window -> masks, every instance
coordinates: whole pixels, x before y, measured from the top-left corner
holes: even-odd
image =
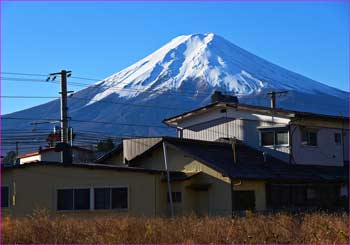
[[[182,201],[182,193],[180,192],[172,192],[172,199],[173,203],[181,203]],[[169,197],[169,192],[167,192],[167,199],[168,203],[170,202]]]
[[[312,146],[317,146],[317,133],[316,131],[304,130],[302,133],[302,144]]]
[[[340,145],[342,142],[342,138],[340,133],[335,133],[334,136],[334,140],[337,145]]]
[[[2,186],[1,189],[1,207],[4,208],[8,208],[9,206],[9,187],[5,186]]]
[[[57,190],[57,210],[73,210],[73,189],[65,189],[63,190]]]
[[[90,208],[90,189],[75,189],[74,192],[74,209],[77,210],[89,210]]]
[[[127,209],[128,207],[128,188],[124,187],[119,187],[121,188],[95,188],[94,191],[94,199],[95,209]]]
[[[276,131],[276,145],[288,145],[288,131],[286,130],[282,130],[284,131]]]
[[[110,194],[110,188],[95,188],[94,191],[94,205],[95,209],[110,209],[111,205],[110,206],[111,201]]]
[[[270,146],[274,145],[274,132],[272,131],[262,131],[261,134],[261,145],[264,146]]]
[[[289,141],[288,136],[289,138],[288,130],[286,129],[270,129],[268,130],[263,130],[260,132],[261,140],[261,146],[269,146],[288,145],[289,143]]]
[[[65,189],[57,190],[57,210],[89,210],[90,208],[90,191],[89,187],[84,189]]]
[[[255,192],[253,191],[233,191],[233,198],[234,196],[233,206],[234,210],[238,211],[245,210],[254,210],[255,208]]]
[[[127,209],[128,207],[128,195],[127,188],[112,188],[112,209]]]

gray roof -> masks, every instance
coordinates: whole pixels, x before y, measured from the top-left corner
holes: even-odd
[[[119,152],[123,151],[123,143],[121,143],[119,144],[111,150],[108,152],[99,157],[96,161],[96,163],[102,163],[107,159],[115,154],[119,153]]]
[[[163,141],[167,143],[169,146],[174,148],[217,171],[228,177],[235,179],[267,180],[300,181],[336,181],[345,182],[348,178],[348,167],[290,164],[269,156],[265,163],[261,152],[246,145],[241,142],[236,143],[236,157],[238,163],[234,164],[233,153],[231,144],[218,142],[213,142],[197,140],[168,137],[163,137]],[[142,154],[133,159],[130,163],[136,165],[138,161],[149,154],[155,149],[161,146],[162,142],[160,142]]]
[[[336,120],[340,120],[349,123],[349,117],[329,115],[298,111],[278,108],[272,109],[269,107],[259,106],[255,105],[251,105],[240,103],[235,103],[215,102],[202,107],[173,116],[169,118],[164,119],[163,122],[168,125],[172,125],[174,121],[175,122],[189,116],[195,115],[201,112],[207,111],[209,109],[214,109],[220,107],[229,107],[234,108],[240,110],[248,110],[254,112],[271,115],[279,116],[289,118],[310,118],[315,119]]]
[[[166,172],[163,170],[158,170],[148,169],[136,167],[132,167],[116,165],[107,164],[85,163],[65,163],[46,161],[38,161],[34,162],[30,162],[22,164],[10,165],[1,165],[1,170],[4,171],[8,171],[16,169],[24,169],[36,166],[53,166],[69,168],[80,168],[96,170],[105,170],[118,171],[137,172],[141,172],[155,174],[163,174]],[[174,175],[178,172],[174,171]]]

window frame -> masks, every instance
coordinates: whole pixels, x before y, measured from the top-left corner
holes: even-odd
[[[172,191],[172,200],[173,204],[182,204],[183,202],[183,198],[182,191]],[[176,197],[175,199],[177,193],[180,193],[180,199],[182,200],[178,201]],[[167,203],[170,203],[169,194],[168,190],[167,193]]]
[[[121,186],[100,186],[80,187],[57,187],[55,190],[55,207],[57,212],[74,212],[101,211],[128,211],[130,208],[130,189],[128,185],[123,185]],[[96,209],[95,206],[95,189],[99,189],[100,188],[106,188],[110,189],[110,208],[108,209]],[[74,209],[74,197],[75,199],[74,190],[77,189],[89,189],[90,200],[89,201],[89,209]],[[73,201],[72,199],[73,205],[73,209],[69,210],[59,210],[58,207],[58,190],[68,190],[66,189],[70,190],[73,189]],[[127,192],[127,208],[112,208],[112,189],[116,189],[119,188],[126,188]]]
[[[275,142],[274,146],[289,146],[290,139],[289,138],[289,130],[287,129],[281,130],[283,129],[276,129],[274,133],[274,144]],[[284,131],[283,132],[285,131],[287,134],[287,143],[281,144],[276,144],[277,140],[277,133]]]
[[[3,188],[3,187],[8,189],[7,198],[7,206],[3,207],[2,205],[1,208],[2,209],[6,209],[10,208],[10,202],[11,204],[10,199],[10,195],[11,197],[10,192],[10,186],[8,185],[1,185],[1,188]],[[2,199],[1,200],[2,202]]]
[[[286,128],[280,127],[282,128],[260,128],[259,131],[259,145],[262,147],[288,147],[290,143],[290,136],[288,128],[284,127]],[[265,133],[269,133],[267,132],[273,133],[273,144],[271,145],[263,145],[262,141],[262,134]],[[279,132],[286,132],[287,134],[287,141],[289,141],[285,144],[277,144],[277,133]]]
[[[93,186],[95,187],[91,187],[93,195],[92,201],[93,203],[93,210],[96,211],[104,211],[108,210],[113,211],[128,211],[130,206],[130,190],[129,186]],[[112,189],[123,189],[124,187],[127,191],[127,207],[125,208],[112,208]],[[95,189],[109,189],[110,198],[109,203],[109,208],[107,209],[96,209],[95,206]]]
[[[55,192],[56,200],[55,199],[56,211],[58,212],[84,212],[92,210],[93,207],[91,201],[91,187],[65,187],[59,188],[61,187],[57,188],[56,189],[56,194]],[[75,190],[79,190],[81,189],[88,189],[89,191],[89,208],[87,209],[75,209]],[[72,209],[58,209],[58,191],[60,190],[73,190],[72,195]]]
[[[301,132],[301,145],[309,147],[318,147],[318,130],[316,129],[303,129]],[[310,139],[310,133],[314,133],[316,137],[316,144],[314,145],[315,144],[310,144],[311,140]],[[304,141],[304,134],[307,133],[307,141]]]

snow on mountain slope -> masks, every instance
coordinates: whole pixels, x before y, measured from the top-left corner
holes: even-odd
[[[279,67],[264,60],[236,46],[224,39],[212,33],[203,35],[199,34],[194,35],[180,36],[174,39],[155,52],[129,67],[115,74],[96,84],[98,86],[104,88],[101,92],[96,94],[90,104],[94,103],[95,100],[100,100],[112,94],[117,94],[121,97],[129,98],[137,96],[143,91],[156,91],[179,90],[186,81],[199,79],[211,88],[223,89],[228,92],[232,92],[241,95],[246,95],[257,94],[263,90],[276,89],[294,90],[312,94],[323,93],[335,96],[343,96],[342,92],[335,89]]]
[[[104,132],[116,135],[145,135],[168,134],[174,133],[173,129],[166,128],[161,124],[162,119],[179,114],[185,111],[210,103],[210,96],[215,89],[238,95],[240,102],[268,106],[269,100],[265,93],[271,90],[289,90],[288,96],[278,98],[277,107],[333,115],[349,115],[348,102],[349,93],[336,89],[280,67],[254,55],[236,46],[223,38],[212,33],[204,34],[186,35],[175,38],[153,53],[121,71],[78,92],[69,98],[69,116],[74,120],[113,122],[109,124],[103,124],[71,121],[71,125],[77,131],[89,130],[99,132]],[[51,102],[7,115],[3,117],[59,118],[59,100]],[[31,129],[30,121],[20,120],[3,120],[2,125],[3,129],[10,128]],[[146,124],[152,126],[132,126],[127,124]],[[52,127],[52,125],[40,125],[40,127]]]

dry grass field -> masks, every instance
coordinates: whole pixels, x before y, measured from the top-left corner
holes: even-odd
[[[58,217],[50,217],[44,212],[39,212],[31,217],[18,219],[6,218],[2,219],[2,243],[195,243],[199,244],[210,243],[224,244],[231,243],[287,243],[348,244],[348,217],[346,213],[338,214],[315,213],[295,215],[283,214],[264,215],[250,214],[245,217],[229,218],[212,217],[200,218],[193,216],[175,218],[177,219],[132,217],[108,218],[104,217],[98,218],[82,218],[62,216]]]

